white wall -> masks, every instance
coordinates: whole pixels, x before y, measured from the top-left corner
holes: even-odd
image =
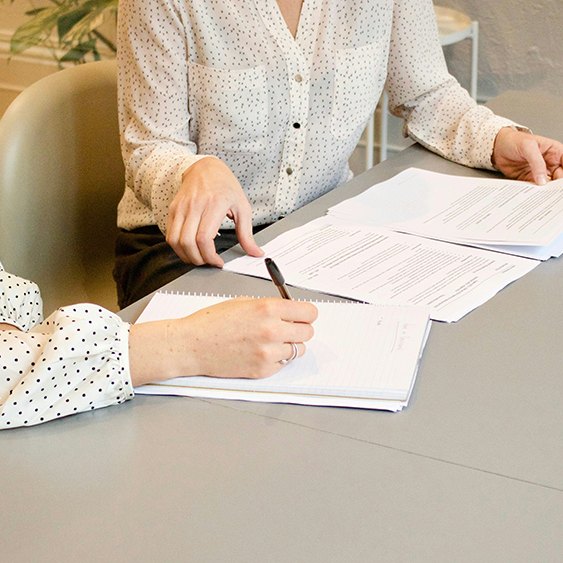
[[[463,11],[480,24],[479,82],[478,86],[479,96],[484,100],[507,90],[523,90],[538,89],[557,95],[563,94],[563,0],[538,0],[525,2],[521,0],[438,0],[434,3]],[[445,49],[450,69],[459,77],[467,77],[468,46],[459,44]]]

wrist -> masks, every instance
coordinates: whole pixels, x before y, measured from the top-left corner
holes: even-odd
[[[134,387],[152,382],[161,381],[175,377],[199,374],[191,344],[194,340],[183,325],[181,320],[166,320],[132,325],[129,336],[129,361],[131,377]]]
[[[170,359],[166,351],[168,347],[166,340],[161,337],[166,333],[166,321],[159,321],[132,325],[129,335],[129,362],[132,384],[137,386],[152,382],[171,378]]]
[[[217,157],[213,155],[199,155],[197,160],[184,170],[182,174],[182,182],[190,174],[208,170],[210,166],[214,166],[218,162],[222,163],[223,161]]]
[[[497,156],[501,146],[506,143],[506,139],[510,136],[512,132],[517,130],[512,126],[503,126],[497,133],[495,137],[493,145],[493,149],[491,157],[491,162],[494,168],[498,170],[497,163],[498,159]]]

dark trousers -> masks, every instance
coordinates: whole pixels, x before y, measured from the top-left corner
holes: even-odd
[[[119,307],[123,308],[172,281],[196,266],[182,262],[165,240],[164,236],[157,226],[147,226],[128,231],[120,230],[116,240],[116,256],[113,274],[117,289]],[[219,254],[238,243],[234,230],[220,230],[221,236],[215,239],[216,250]],[[256,233],[268,225],[253,228]]]

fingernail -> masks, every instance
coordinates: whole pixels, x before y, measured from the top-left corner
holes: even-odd
[[[545,175],[539,175],[537,179],[537,184],[539,185],[543,185],[547,184],[547,176]]]

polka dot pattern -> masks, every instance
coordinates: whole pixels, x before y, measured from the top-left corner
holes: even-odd
[[[295,39],[288,30],[275,0],[236,1],[232,0],[120,0],[118,25],[119,111],[123,153],[126,170],[126,188],[117,213],[119,226],[126,229],[157,224],[164,233],[169,205],[180,185],[182,174],[197,159],[207,155],[218,156],[233,170],[253,206],[253,225],[272,222],[315,199],[351,177],[348,161],[385,86],[388,90],[391,111],[405,120],[404,133],[445,157],[470,166],[490,168],[495,133],[510,122],[477,105],[448,73],[438,38],[432,2],[428,0],[305,0]],[[233,223],[225,219],[222,228],[233,228]]]
[[[8,323],[24,331],[28,331],[33,326],[42,321],[42,300],[38,286],[32,282],[15,276],[6,272],[0,263],[0,323]]]
[[[17,326],[22,330],[0,330],[0,429],[37,424],[76,413],[121,403],[134,396],[129,372],[128,341],[129,325],[110,312],[95,305],[82,304],[61,308],[39,324],[34,324],[41,319],[41,299],[36,285],[6,273],[0,263],[0,321]]]

